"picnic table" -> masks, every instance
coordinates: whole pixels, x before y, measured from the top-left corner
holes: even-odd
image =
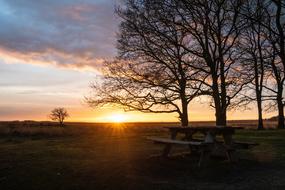
[[[235,134],[235,130],[239,129],[243,129],[242,127],[220,126],[199,126],[195,127],[164,127],[169,130],[170,134],[170,138],[160,138],[156,137],[148,138],[156,143],[165,144],[165,148],[163,150],[162,156],[167,157],[171,151],[172,145],[188,145],[191,151],[197,150],[201,151],[199,165],[200,167],[201,163],[211,155],[216,154],[225,154],[229,161],[233,162],[237,160],[237,156],[235,154],[235,150],[238,148],[248,148],[257,145],[257,143],[244,142],[240,142],[234,141],[233,136]],[[184,134],[184,138],[181,140],[177,139],[177,136],[179,133]],[[199,139],[195,138],[194,135],[198,133],[201,134]],[[218,139],[219,135],[221,137]]]

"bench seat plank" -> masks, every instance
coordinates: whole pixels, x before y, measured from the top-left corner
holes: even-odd
[[[207,144],[203,142],[189,141],[187,141],[177,140],[165,138],[151,137],[150,137],[146,139],[151,140],[157,143],[168,144],[172,144],[185,145],[200,146]]]
[[[240,142],[236,141],[238,142],[234,142],[235,147],[239,149],[248,149],[252,147],[260,145],[258,144],[260,143],[250,142]]]
[[[250,142],[244,142],[236,141],[233,143],[238,144],[245,145],[254,146],[258,146],[259,144],[260,143]]]

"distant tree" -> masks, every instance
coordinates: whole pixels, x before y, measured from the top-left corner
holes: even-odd
[[[63,123],[66,118],[70,116],[69,115],[66,109],[61,107],[57,108],[56,108],[52,110],[49,116],[51,120],[52,119],[54,121],[58,121],[61,127],[65,126],[64,125],[64,123]]]

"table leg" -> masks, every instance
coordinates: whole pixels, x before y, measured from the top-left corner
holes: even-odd
[[[169,154],[171,150],[172,145],[171,144],[167,144],[164,149],[162,155],[164,157],[168,157]],[[177,133],[178,132],[175,131],[171,132],[171,139],[176,139]]]
[[[232,134],[223,134],[224,142],[225,143],[226,155],[229,161],[232,162],[237,162],[238,160],[238,156],[236,154],[235,148],[233,146],[234,142],[233,141]]]
[[[208,134],[205,136],[204,142],[209,143],[214,143],[215,141],[216,135],[210,131],[206,133]]]
[[[191,131],[193,132],[185,133],[185,139],[188,141],[192,141],[193,140],[193,136],[195,132]],[[190,145],[188,145],[190,152],[190,154],[194,154],[192,153],[196,152],[196,149],[192,148],[194,147]]]
[[[201,167],[203,164],[208,162],[210,158],[212,146],[209,145],[211,144],[204,146],[202,150],[201,149],[200,157],[198,165],[198,167]]]
[[[194,132],[187,132],[189,133],[185,133],[185,140],[191,141],[193,138]]]

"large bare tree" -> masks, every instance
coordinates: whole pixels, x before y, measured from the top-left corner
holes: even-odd
[[[265,86],[266,90],[271,91],[273,98],[274,103],[273,105],[277,107],[278,113],[278,128],[285,128],[284,119],[284,96],[285,74],[285,2],[282,0],[264,0],[262,4],[265,4],[264,9],[265,14],[264,15],[264,19],[255,20],[267,31],[265,36],[268,42],[273,50],[272,56],[272,60],[270,65],[271,69],[271,79],[269,83],[270,85]],[[253,16],[248,19],[255,19]]]
[[[241,60],[243,64],[243,68],[252,78],[252,83],[247,86],[249,90],[245,90],[244,94],[246,99],[250,102],[256,102],[257,109],[258,115],[258,129],[263,129],[263,102],[266,96],[264,92],[264,87],[267,78],[268,64],[271,60],[271,48],[266,38],[266,31],[259,22],[265,17],[264,5],[265,7],[264,0],[257,0],[255,1],[246,1],[246,6],[243,7],[242,14],[246,16],[243,17],[248,21],[247,26],[243,31],[243,37],[241,41],[240,46]],[[248,17],[253,18],[248,20]]]
[[[237,0],[214,0],[210,1],[206,0],[176,0],[176,6],[173,7],[179,16],[179,20],[174,22],[180,27],[185,31],[186,31],[190,39],[190,45],[182,47],[189,53],[193,55],[199,60],[199,64],[191,64],[190,67],[200,71],[209,76],[207,80],[202,81],[203,85],[208,87],[207,93],[212,97],[213,103],[210,105],[215,108],[217,125],[226,125],[227,115],[227,110],[232,107],[241,103],[238,97],[240,92],[246,84],[250,82],[247,76],[243,71],[239,61],[240,55],[237,50],[242,31],[246,24],[245,20],[241,16],[240,12],[243,5],[244,5],[243,1]]]
[[[167,0],[142,0],[138,1],[134,0],[127,0],[124,8],[120,8],[116,11],[122,20],[120,27],[120,34],[118,37],[118,45],[119,55],[114,61],[105,63],[103,71],[102,82],[92,85],[95,94],[87,99],[88,103],[92,106],[100,106],[108,104],[116,104],[121,106],[128,111],[136,111],[158,113],[178,113],[182,126],[188,126],[188,105],[191,100],[201,94],[202,84],[208,76],[199,70],[192,69],[189,65],[200,61],[182,47],[191,48],[187,33],[173,22],[178,18]]]
[[[285,2],[282,0],[272,0],[270,5],[267,7],[268,13],[269,18],[267,23],[265,23],[265,26],[268,30],[269,35],[268,37],[276,54],[278,57],[271,63],[273,73],[276,83],[276,89],[271,91],[276,92],[276,100],[278,111],[278,128],[285,128],[284,119],[284,95],[285,73]]]
[[[284,128],[284,100],[283,96],[285,76],[284,71],[285,66],[284,62],[285,54],[284,50],[285,44],[284,38],[285,34],[285,2],[280,0],[258,0],[252,1],[248,0],[244,11],[242,12],[245,19],[249,21],[249,25],[244,32],[245,36],[245,44],[243,47],[245,51],[244,57],[247,57],[248,66],[250,66],[250,62],[253,69],[248,68],[249,72],[254,69],[255,73],[252,75],[255,76],[255,91],[256,97],[254,98],[257,102],[259,117],[259,128],[261,128],[262,117],[261,119],[262,109],[261,102],[264,100],[271,100],[267,105],[268,108],[277,108],[278,112],[278,128]]]

